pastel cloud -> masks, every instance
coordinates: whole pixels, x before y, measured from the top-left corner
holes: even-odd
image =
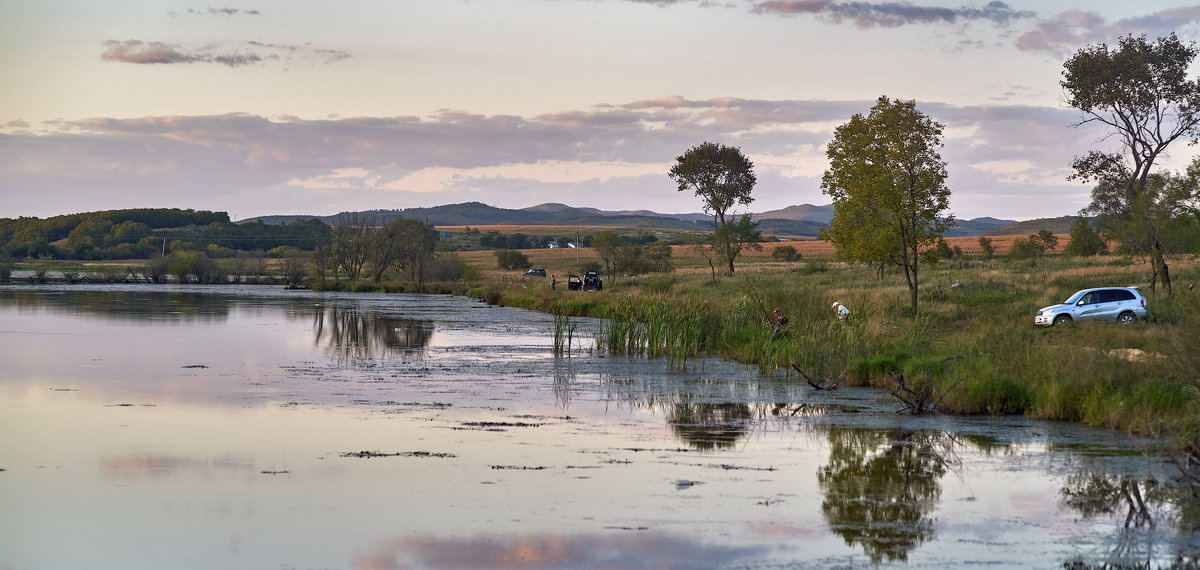
[[[851,23],[859,28],[892,28],[906,25],[923,24],[956,23],[970,21],[984,21],[1006,26],[1010,21],[1034,17],[1032,12],[1015,10],[1005,2],[994,0],[979,8],[968,6],[954,8],[917,5],[906,2],[842,2],[830,0],[771,0],[757,3],[752,9],[754,13],[768,15],[812,15],[834,24]]]
[[[305,46],[270,44],[254,41],[237,44],[217,44],[191,49],[172,43],[153,41],[148,42],[131,39],[122,41],[108,40],[103,44],[106,49],[100,56],[102,60],[123,63],[146,65],[159,64],[186,64],[207,63],[236,67],[255,64],[270,60],[286,60],[297,58],[324,64],[329,64],[349,58],[350,54],[336,50],[321,49]]]
[[[1122,36],[1132,34],[1137,35],[1144,34],[1150,37],[1164,36],[1174,31],[1200,24],[1200,4],[1173,8],[1134,18],[1130,18],[1109,22],[1096,12],[1074,9],[1062,12],[1050,18],[1040,21],[1034,29],[1020,36],[1015,43],[1020,50],[1046,52],[1056,55],[1066,54],[1091,43],[1110,43]]]
[[[204,10],[190,9],[187,10],[187,14],[192,15],[223,16],[228,17],[238,15],[244,15],[257,16],[262,15],[260,11],[252,9],[243,9],[224,7],[226,8],[214,8],[210,7]]]

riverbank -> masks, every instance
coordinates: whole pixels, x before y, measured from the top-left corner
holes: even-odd
[[[716,277],[694,272],[609,279],[600,292],[568,291],[541,278],[504,278],[454,292],[476,296],[493,304],[523,307],[564,316],[597,316],[612,319],[618,333],[607,338],[612,351],[666,355],[683,365],[705,355],[734,360],[826,389],[840,385],[870,385],[909,399],[911,412],[999,415],[1016,414],[1038,419],[1061,420],[1143,434],[1172,436],[1184,449],[1200,450],[1200,334],[1200,292],[1186,288],[1198,277],[1194,263],[1175,267],[1176,290],[1172,295],[1142,289],[1148,298],[1148,319],[1129,326],[1092,322],[1049,329],[1036,327],[1032,318],[1039,308],[1060,302],[1078,289],[1106,285],[1133,285],[1144,281],[1144,266],[1109,257],[1085,259],[1055,258],[948,262],[922,269],[919,312],[912,314],[903,277],[892,272],[880,279],[872,268],[835,264],[763,265]],[[766,313],[778,307],[790,319],[786,331],[776,339]],[[839,323],[830,307],[835,300],[851,308],[849,324]]]
[[[559,276],[553,289],[549,279],[494,269],[494,256],[460,254],[481,278],[469,281],[424,283],[327,281],[329,288],[346,291],[413,292],[465,295],[496,305],[523,307],[568,318],[583,315],[611,319],[604,347],[616,353],[665,355],[675,366],[686,367],[706,357],[732,360],[823,389],[854,384],[887,389],[906,401],[911,411],[967,415],[1023,415],[1031,418],[1068,421],[1136,433],[1170,437],[1195,455],[1200,448],[1200,319],[1200,290],[1188,290],[1200,273],[1195,262],[1174,264],[1175,293],[1143,291],[1149,299],[1147,319],[1128,327],[1093,322],[1044,330],[1033,325],[1033,313],[1085,287],[1144,283],[1146,268],[1118,257],[1072,258],[1053,256],[1029,260],[958,258],[922,268],[919,311],[913,315],[903,276],[892,271],[880,277],[872,268],[807,259],[794,263],[773,262],[762,256],[747,257],[734,275],[711,274],[698,258],[679,258],[674,273],[606,279],[604,291],[567,291],[564,282],[583,252],[567,257],[554,250],[527,250],[533,264]],[[767,318],[775,307],[790,319],[788,328],[777,337]],[[836,300],[852,310],[849,324],[839,324],[830,306]]]

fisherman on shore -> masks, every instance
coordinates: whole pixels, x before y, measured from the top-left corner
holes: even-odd
[[[787,317],[783,315],[780,308],[775,308],[772,314],[773,319],[772,324],[774,328],[774,333],[771,340],[777,340],[785,333],[788,322]]]
[[[832,306],[840,322],[844,323],[848,321],[850,310],[846,306],[839,303],[835,301]]]

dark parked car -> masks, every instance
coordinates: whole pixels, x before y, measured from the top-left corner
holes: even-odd
[[[588,272],[581,278],[575,274],[568,277],[568,290],[577,290],[596,291],[601,290],[603,285],[602,280],[596,272]]]
[[[525,276],[529,276],[546,277],[547,273],[546,269],[542,268],[534,268],[530,269],[524,273]]]
[[[602,281],[597,272],[587,272],[582,280],[583,289],[589,291],[598,291],[602,289]]]

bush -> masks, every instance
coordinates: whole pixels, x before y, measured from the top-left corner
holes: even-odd
[[[1034,258],[1040,256],[1044,250],[1040,246],[1039,244],[1028,238],[1017,238],[1012,245],[1009,254],[1009,258],[1015,260],[1025,260]]]
[[[793,262],[802,258],[802,255],[792,245],[786,245],[782,246],[779,246],[774,249],[771,256],[774,261]]]
[[[425,270],[425,279],[431,281],[445,281],[472,280],[478,279],[480,273],[460,257],[452,254],[441,254],[430,263]]]
[[[493,251],[499,267],[510,270],[530,268],[532,264],[526,255],[519,251],[504,249]]]
[[[991,259],[994,254],[994,247],[991,238],[984,236],[979,236],[978,241],[982,252],[986,259]]]
[[[1107,243],[1095,228],[1091,226],[1085,217],[1079,216],[1072,227],[1068,244],[1065,249],[1065,254],[1076,256],[1092,256],[1108,252]]]

